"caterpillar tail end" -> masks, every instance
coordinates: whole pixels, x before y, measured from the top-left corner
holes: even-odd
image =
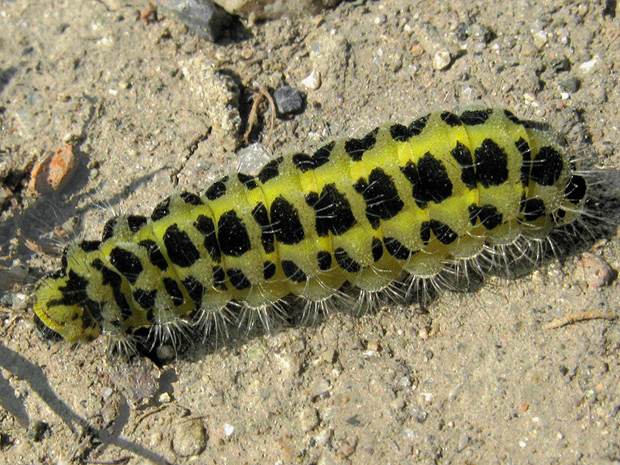
[[[57,340],[61,338],[70,343],[89,342],[97,338],[101,333],[101,328],[98,322],[92,318],[90,311],[78,302],[74,302],[65,292],[70,284],[70,277],[64,276],[44,279],[39,285],[35,293],[35,301],[34,305],[35,319],[38,329],[43,338],[49,340]]]

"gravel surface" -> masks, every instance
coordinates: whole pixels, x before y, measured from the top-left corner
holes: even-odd
[[[546,330],[547,323],[581,312],[618,314],[618,285],[612,278],[620,263],[620,245],[615,233],[619,192],[620,24],[612,2],[446,2],[393,0],[346,2],[321,14],[253,23],[239,20],[217,45],[191,33],[174,17],[139,15],[149,7],[147,1],[109,0],[46,2],[15,0],[0,3],[0,257],[0,403],[0,462],[18,464],[118,463],[231,464],[343,464],[396,463],[599,464],[620,462],[620,332],[615,320],[589,319]],[[509,108],[519,116],[548,122],[564,134],[578,156],[601,178],[601,214],[611,227],[595,230],[580,253],[552,261],[515,282],[492,277],[472,293],[441,293],[422,314],[416,306],[395,306],[358,317],[335,313],[312,324],[279,328],[272,333],[222,339],[216,348],[198,347],[177,356],[170,346],[157,347],[158,367],[146,358],[132,365],[106,357],[107,340],[77,347],[43,342],[36,336],[29,297],[37,278],[58,267],[59,249],[77,238],[97,239],[106,219],[120,211],[148,215],[157,202],[177,190],[201,192],[212,178],[237,167],[245,155],[309,150],[334,137],[359,136],[380,123],[409,121],[423,111],[462,107],[474,102]],[[253,99],[287,85],[304,93],[301,112],[277,118],[270,138],[271,116],[267,98],[258,108],[258,119],[245,140],[258,150],[242,151]],[[55,154],[71,154],[79,161],[62,176],[60,190],[28,186],[35,163]]]

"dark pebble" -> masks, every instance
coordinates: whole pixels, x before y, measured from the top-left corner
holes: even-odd
[[[568,76],[560,82],[560,86],[566,91],[572,93],[577,92],[575,91],[579,90],[580,85],[579,80],[572,76]]]
[[[565,57],[554,60],[552,63],[553,69],[557,72],[570,71],[571,67],[571,64],[569,59]]]
[[[459,23],[457,28],[455,31],[456,38],[460,41],[466,41],[468,37],[467,26],[465,23],[461,22],[462,23]]]
[[[49,425],[42,421],[37,420],[37,421],[32,422],[28,429],[27,436],[33,440],[34,442],[38,442],[42,440],[45,436],[49,435]]]
[[[191,31],[211,41],[217,41],[222,35],[225,29],[232,23],[233,17],[229,14],[221,7],[215,4],[210,0],[157,0],[157,4],[165,11],[169,11],[188,27]]]
[[[473,38],[480,42],[488,44],[497,37],[493,30],[486,26],[475,23],[469,26],[468,26],[466,31],[468,36]]]
[[[275,90],[274,95],[275,103],[278,111],[281,115],[285,115],[300,112],[303,107],[303,97],[300,91],[290,86],[283,86]]]

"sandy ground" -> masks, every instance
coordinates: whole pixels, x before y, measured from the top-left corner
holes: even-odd
[[[596,319],[546,331],[545,323],[581,311],[618,314],[618,286],[591,287],[595,272],[578,254],[543,266],[518,281],[491,279],[473,293],[442,293],[423,315],[414,306],[389,308],[357,318],[335,313],[319,323],[222,343],[218,349],[195,349],[158,368],[148,360],[132,365],[106,359],[104,340],[75,348],[41,341],[35,333],[28,296],[38,278],[59,265],[52,238],[65,243],[76,237],[97,238],[106,219],[118,211],[148,214],[158,201],[178,189],[201,192],[214,175],[236,168],[252,97],[261,86],[293,85],[306,93],[306,109],[294,118],[278,119],[270,142],[267,105],[249,141],[263,143],[271,153],[312,148],[333,137],[356,135],[388,121],[408,122],[418,113],[477,102],[510,108],[520,116],[546,121],[564,133],[578,155],[599,169],[608,189],[606,202],[616,202],[620,142],[619,109],[620,20],[596,2],[447,2],[390,0],[346,3],[319,16],[252,24],[231,31],[223,44],[215,45],[194,36],[172,17],[146,24],[136,18],[147,2],[124,0],[30,2],[15,0],[0,4],[0,181],[16,194],[4,200],[0,230],[1,255],[21,260],[26,267],[0,270],[4,291],[0,313],[0,397],[0,463],[26,464],[109,463],[241,464],[438,463],[600,464],[620,462],[620,332],[615,321]],[[70,142],[81,163],[63,192],[27,197],[25,187],[33,164]],[[618,270],[620,250],[616,235],[597,232],[586,248]],[[301,83],[313,71],[321,74],[321,88],[310,90]],[[448,68],[435,61],[447,52],[453,57]],[[37,254],[25,247],[27,239],[41,248]],[[54,229],[75,230],[60,239]]]

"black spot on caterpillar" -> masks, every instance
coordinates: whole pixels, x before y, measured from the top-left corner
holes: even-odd
[[[311,155],[300,153],[279,157],[266,164],[255,177],[240,173],[217,180],[200,196],[188,193],[175,194],[156,206],[150,218],[122,215],[107,222],[101,242],[89,241],[72,245],[66,250],[61,270],[38,285],[34,309],[39,323],[68,341],[92,340],[102,333],[123,334],[140,328],[201,321],[232,304],[250,311],[277,306],[291,296],[317,303],[325,302],[347,284],[371,294],[384,291],[405,274],[425,279],[437,275],[449,262],[473,260],[483,251],[496,251],[520,239],[543,240],[555,229],[576,220],[581,213],[586,195],[586,181],[574,172],[568,153],[549,127],[521,120],[505,109],[486,109],[453,113],[430,113],[407,125],[395,124],[378,127],[362,138],[329,142]]]

